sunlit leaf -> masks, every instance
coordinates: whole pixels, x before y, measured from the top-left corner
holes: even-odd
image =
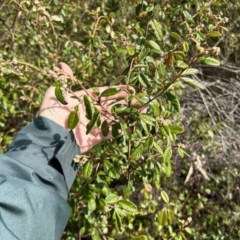
[[[148,42],[151,47],[155,50],[155,52],[162,54],[163,53],[160,47],[155,41],[151,40],[148,41]]]
[[[140,158],[142,156],[144,148],[142,143],[141,143],[139,144],[138,145],[138,146],[134,148],[134,149],[131,154],[131,158],[132,160],[136,160]]]
[[[83,171],[83,175],[85,179],[89,179],[91,176],[93,170],[93,166],[91,162],[92,161],[87,161],[84,165]]]
[[[216,59],[211,57],[201,57],[197,59],[199,60],[199,61],[208,65],[215,66],[220,66],[220,62]]]
[[[154,31],[154,35],[155,35],[158,41],[161,41],[163,36],[162,31],[162,26],[158,21],[154,19],[155,20],[151,20],[150,23],[151,26]]]
[[[207,35],[205,36],[210,37],[220,37],[222,34],[220,32],[216,31],[214,31],[207,33]]]
[[[204,85],[203,85],[198,81],[194,79],[186,77],[181,77],[180,79],[182,80],[186,83],[194,87],[201,88],[199,89],[204,89]]]
[[[199,72],[199,70],[194,68],[187,68],[189,69],[185,69],[182,73],[181,76],[190,75],[198,74]]]
[[[161,196],[164,202],[168,204],[169,202],[169,198],[166,192],[165,191],[161,191]]]
[[[108,204],[112,204],[115,203],[119,200],[119,196],[115,194],[110,194],[105,198],[105,202]]]
[[[123,199],[118,201],[117,205],[126,211],[130,213],[135,213],[137,212],[137,208],[135,204],[128,200],[125,200]]]
[[[144,121],[146,123],[150,125],[155,125],[156,121],[156,119],[149,115],[145,114],[141,114],[140,117],[140,119]]]
[[[184,132],[184,128],[180,126],[176,125],[169,125],[168,128],[169,128],[171,133],[174,134],[179,134],[183,132]]]

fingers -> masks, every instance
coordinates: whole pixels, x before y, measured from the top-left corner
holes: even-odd
[[[73,74],[72,70],[66,63],[62,62],[60,62],[58,66],[62,71],[66,73],[70,76],[73,76]]]

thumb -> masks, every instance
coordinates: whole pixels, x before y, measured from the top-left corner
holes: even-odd
[[[58,66],[62,71],[66,73],[70,76],[73,76],[73,72],[71,68],[69,67],[70,66],[63,62],[60,62]]]

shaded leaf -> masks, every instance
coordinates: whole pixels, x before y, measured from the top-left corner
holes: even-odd
[[[114,95],[120,92],[121,90],[122,89],[113,88],[109,88],[105,90],[101,93],[100,97],[105,97]]]
[[[69,116],[68,117],[68,128],[70,129],[74,129],[77,125],[79,121],[78,112],[78,106],[75,106],[74,110],[70,112]]]
[[[90,100],[89,99],[86,95],[84,95],[83,99],[84,97],[84,102],[86,114],[86,118],[89,120],[90,120],[92,119],[93,111]]]
[[[174,109],[178,112],[180,111],[180,104],[176,96],[169,92],[165,93],[166,96],[168,101],[170,102]]]
[[[86,134],[87,134],[91,131],[94,126],[98,121],[100,118],[100,111],[99,113],[98,111],[94,113],[93,117],[87,125],[86,128],[87,129]]]
[[[55,89],[55,95],[59,102],[63,104],[63,105],[67,105],[68,103],[65,101],[62,90],[60,86],[56,86]]]
[[[150,125],[155,125],[156,121],[156,119],[149,115],[145,114],[140,114],[140,119],[146,123]]]
[[[158,224],[162,226],[166,225],[168,222],[168,217],[167,210],[168,209],[164,208],[158,213],[157,218]]]
[[[106,137],[108,135],[109,131],[109,126],[106,120],[105,119],[101,126],[101,131],[104,137],[105,136]]]

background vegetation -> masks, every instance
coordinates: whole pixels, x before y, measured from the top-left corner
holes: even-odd
[[[72,215],[62,239],[239,239],[239,205],[240,115],[239,99],[240,91],[240,47],[239,43],[240,33],[240,2],[232,0],[152,1],[127,0],[81,1],[44,1],[5,0],[0,3],[0,130],[0,151],[4,152],[16,132],[35,117],[39,108],[43,94],[49,85],[50,80],[61,85],[50,70],[61,61],[68,63],[72,68],[79,83],[74,85],[73,89],[119,84],[133,85],[137,92],[130,97],[137,99],[141,106],[147,106],[147,113],[143,116],[137,114],[136,107],[122,108],[116,107],[115,117],[121,120],[115,127],[115,139],[95,148],[87,155],[80,158],[80,170],[69,197]],[[89,119],[93,126],[99,123],[91,105]],[[124,132],[123,136],[117,136],[118,128]],[[129,134],[129,129],[133,129],[135,133]]]

